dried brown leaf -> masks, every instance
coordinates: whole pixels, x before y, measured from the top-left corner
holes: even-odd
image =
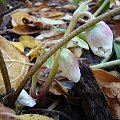
[[[19,85],[26,74],[28,71],[29,67],[28,63],[29,65],[29,59],[24,55],[25,54],[19,51],[21,50],[19,50],[11,44],[4,38],[1,35],[0,38],[0,48],[2,52],[8,71],[8,75],[9,73],[10,80],[12,87],[12,88],[16,89]],[[0,94],[5,93],[5,89],[3,79],[1,73],[0,75]]]

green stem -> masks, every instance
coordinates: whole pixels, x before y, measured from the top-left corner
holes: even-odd
[[[73,28],[74,29],[76,24],[79,19],[79,18],[83,16],[87,17],[89,17],[87,18],[91,20],[94,16],[89,12],[78,12],[80,13],[76,13],[71,20],[71,21],[65,33],[64,38],[70,34],[71,32],[72,30],[73,32]]]
[[[110,56],[102,60],[100,64],[103,63],[107,63],[105,62],[109,61],[110,57],[111,58],[113,54],[114,53],[110,54]]]
[[[30,93],[33,98],[36,98],[36,87],[37,81],[39,70],[39,68],[32,77],[32,84],[30,89]],[[43,51],[41,51],[39,56],[37,57],[36,62],[38,62],[41,57],[45,54],[45,53],[44,49]]]
[[[105,0],[103,3],[97,10],[94,14],[94,16],[98,16],[98,15],[103,9],[110,0]]]
[[[29,80],[35,73],[43,64],[46,60],[47,62],[47,59],[51,56],[59,49],[64,45],[67,43],[74,37],[85,30],[99,22],[106,18],[108,18],[114,15],[119,14],[120,10],[120,7],[118,7],[114,9],[99,16],[94,19],[91,20],[83,25],[79,27],[70,34],[65,38],[64,38],[47,53],[36,63],[35,64],[29,71],[24,78],[18,87],[16,91],[12,97],[11,102],[12,103],[14,103],[22,90],[26,84]]]
[[[45,86],[44,84],[41,92],[39,96],[38,95],[38,99],[39,101],[43,100],[44,97],[47,93],[48,92],[51,85],[58,70],[59,65],[58,64],[59,51],[58,50],[55,56],[54,63],[48,77],[46,81]]]
[[[104,63],[101,63],[97,65],[89,66],[92,68],[101,68],[99,69],[104,68],[105,68],[117,65],[120,65],[120,60],[116,60],[108,62]]]

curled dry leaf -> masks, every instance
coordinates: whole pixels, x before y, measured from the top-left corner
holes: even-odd
[[[16,12],[11,15],[12,19],[12,25],[15,26],[20,25],[24,25],[23,19],[25,18],[26,19],[29,21],[34,21],[34,17],[30,15],[26,12],[18,11],[20,12]]]
[[[4,38],[1,35],[0,38],[0,48],[2,52],[8,71],[8,75],[9,73],[10,80],[12,87],[12,88],[16,89],[24,77],[28,71],[29,67],[29,59],[21,52],[15,47],[11,44]],[[0,76],[0,94],[1,94],[5,93],[5,89],[3,79],[1,73]]]
[[[17,34],[20,35],[34,34],[39,33],[40,32],[40,28],[33,27],[31,26],[23,25],[19,25],[17,26],[16,26],[9,30],[9,31]]]
[[[93,69],[93,72],[97,81],[100,86],[101,90],[103,91],[106,96],[107,94],[108,99],[107,100],[110,108],[112,112],[113,117],[117,119],[120,119],[120,103],[119,105],[120,101],[120,78],[116,78],[118,77],[112,75],[104,70],[98,69]]]

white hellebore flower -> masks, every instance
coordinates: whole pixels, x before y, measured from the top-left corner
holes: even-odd
[[[30,95],[28,95],[28,93],[23,89],[17,99],[17,100],[21,105],[26,106],[33,107],[36,103]]]
[[[58,61],[60,68],[65,76],[70,80],[75,81],[73,82],[78,82],[80,79],[81,74],[80,71],[79,66],[77,61],[77,57],[76,59],[75,57],[70,50],[66,48],[62,48],[60,52],[59,58]]]
[[[113,44],[113,34],[111,30],[107,24],[106,24],[102,21],[93,26],[89,28],[85,31],[85,35],[88,43],[90,45],[91,49],[95,55],[97,55],[101,57],[109,57],[110,53],[111,55]]]

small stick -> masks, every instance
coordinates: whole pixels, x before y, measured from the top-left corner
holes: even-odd
[[[24,5],[21,3],[12,8],[8,10],[1,13],[0,14],[0,18],[9,13],[21,7],[22,6]]]
[[[0,51],[0,68],[3,79],[5,86],[6,92],[8,95],[11,91],[11,86],[9,77],[7,69],[5,63],[1,50]]]
[[[38,113],[39,114],[41,112],[45,112],[57,114],[64,117],[68,120],[76,120],[74,119],[63,112],[55,110],[45,109],[30,109],[28,110],[23,110],[23,114],[32,113],[36,113],[34,114]]]

